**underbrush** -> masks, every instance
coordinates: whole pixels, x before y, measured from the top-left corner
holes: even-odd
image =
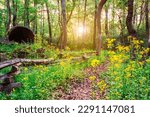
[[[59,87],[63,87],[66,92],[70,89],[70,82],[73,78],[82,80],[87,76],[84,73],[84,69],[92,66],[93,70],[97,70],[93,68],[97,67],[101,64],[105,64],[106,60],[108,64],[108,68],[107,70],[89,77],[92,83],[93,91],[94,95],[95,88],[99,89],[100,93],[107,93],[106,99],[125,100],[145,100],[150,99],[150,58],[147,56],[150,48],[145,48],[142,46],[144,42],[132,37],[128,37],[128,45],[122,45],[115,42],[115,39],[107,39],[107,50],[101,52],[100,56],[94,56],[93,50],[72,51],[67,46],[66,50],[63,50],[63,55],[60,62],[56,64],[52,65],[44,66],[41,65],[29,67],[21,67],[21,74],[17,75],[15,80],[22,83],[22,88],[14,89],[10,95],[6,95],[5,93],[0,93],[0,99],[17,99],[25,100],[30,99],[28,100],[45,99],[54,99],[53,94]],[[59,59],[60,50],[53,46],[45,45],[47,46],[42,46],[39,44],[28,45],[28,44],[24,45],[20,45],[16,44],[11,46],[3,45],[0,50],[10,54],[20,52],[27,52],[25,58],[38,59],[44,58],[48,59],[50,58]],[[89,59],[85,61],[83,60],[76,61],[72,61],[72,57],[80,57],[84,54],[88,56],[86,53],[90,53],[89,52],[93,53]],[[1,75],[10,71],[10,68],[7,68],[0,71],[0,75]],[[99,81],[97,84],[95,81],[99,75]]]
[[[107,43],[108,43],[108,47],[110,50],[108,51],[108,55],[110,63],[108,70],[104,75],[104,77],[108,79],[108,84],[109,84],[107,88],[108,88],[108,99],[112,99],[131,100],[139,100],[144,99],[142,100],[150,99],[150,59],[147,55],[149,51],[149,48],[146,48],[142,47],[143,41],[137,40],[136,38],[132,37],[128,37],[128,40],[130,44],[127,46],[123,46],[119,44],[117,45],[119,46],[114,47],[115,39],[109,39]],[[115,48],[115,51],[112,51],[112,48]]]
[[[53,99],[52,94],[55,89],[59,86],[61,86],[65,88],[63,89],[67,89],[69,80],[74,77],[81,78],[82,76],[82,70],[77,63],[75,64],[71,64],[68,62],[61,62],[60,64],[52,66],[42,66],[42,65],[31,67],[25,67],[21,69],[21,74],[16,76],[16,82],[20,82],[22,83],[22,87],[17,89],[14,89],[10,95],[0,94],[0,99],[17,99],[25,100],[30,99],[28,100],[45,99]]]
[[[5,93],[0,93],[0,99],[23,100],[27,100],[46,99],[55,99],[55,97],[53,97],[53,94],[57,88],[62,87],[67,92],[69,89],[70,85],[70,81],[75,78],[75,79],[79,80],[83,81],[82,80],[85,76],[84,72],[83,71],[85,68],[90,67],[92,61],[96,59],[98,59],[102,62],[106,61],[105,60],[104,56],[106,52],[102,52],[101,56],[98,57],[94,56],[85,61],[86,60],[79,60],[75,61],[71,59],[75,56],[81,57],[84,53],[91,52],[87,50],[83,51],[70,51],[68,47],[66,51],[63,51],[63,59],[61,59],[61,61],[56,64],[45,66],[46,65],[41,65],[26,67],[21,67],[21,72],[19,75],[15,76],[15,82],[19,82],[23,85],[19,88],[13,90],[10,95],[6,95]],[[55,59],[54,55],[57,57],[60,51],[61,50],[57,49],[55,51],[54,47],[50,47],[48,48],[44,47],[46,50],[48,55],[49,54],[54,53],[52,57]],[[1,75],[10,71],[10,68],[5,68],[7,69],[1,70]],[[33,45],[29,46],[30,45],[26,45],[26,48],[22,48],[24,51],[27,48],[33,48]],[[33,55],[32,51],[27,51],[31,54],[32,53]],[[20,45],[20,49],[21,47],[23,45]],[[40,57],[35,57],[36,59]],[[39,48],[34,48],[37,49]]]

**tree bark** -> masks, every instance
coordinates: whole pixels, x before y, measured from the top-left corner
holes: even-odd
[[[44,9],[44,5],[43,5],[42,18],[42,45],[44,43],[44,39],[45,27],[45,22]]]
[[[50,64],[55,61],[52,59],[53,60],[45,59],[40,59],[36,60],[28,59],[15,59],[6,61],[0,63],[0,69],[2,69],[9,66],[12,66],[19,63],[26,64],[37,65],[42,64],[47,65],[45,64]]]
[[[10,30],[11,18],[11,13],[10,4],[10,0],[6,0],[7,11],[8,21],[7,19],[6,29],[6,33],[8,33],[9,28]]]
[[[61,0],[61,4],[62,14],[62,28],[63,32],[61,40],[60,47],[61,51],[63,48],[64,50],[67,44],[67,29],[66,16],[66,0]]]
[[[148,44],[147,44],[150,49],[150,23],[149,12],[150,14],[149,7],[150,9],[149,5],[149,3],[150,5],[149,0],[146,0],[145,5],[145,13],[146,27],[146,35],[148,42]],[[150,57],[150,50],[148,54],[149,54]]]
[[[143,19],[143,15],[144,11],[143,13],[144,8],[143,10],[144,6],[144,0],[142,0],[142,5],[141,3],[140,9],[141,13],[140,11],[140,16],[139,23],[137,27],[137,30],[139,30],[141,23]]]
[[[9,60],[2,62],[0,62],[0,70],[7,67],[17,65],[18,66],[22,65],[21,64],[26,66],[27,64],[27,66],[30,65],[42,65],[40,64],[44,65],[53,64],[60,63],[62,61],[68,61],[68,59],[62,59],[58,60],[50,59],[21,59],[17,58],[15,59]],[[91,52],[89,53],[83,53],[85,54],[80,57],[74,57],[73,56],[72,61],[79,60],[84,60],[89,58],[89,57],[85,55],[90,54],[92,54],[96,52]],[[4,78],[0,78],[1,79],[2,79]],[[16,72],[15,74],[17,74]]]
[[[17,1],[13,0],[12,0],[13,12],[13,26],[16,26],[17,24]]]
[[[93,39],[93,48],[95,51],[96,47],[96,31],[97,33],[96,27],[96,23],[97,19],[96,21],[97,11],[97,0],[95,0],[95,8],[94,21],[94,26]]]
[[[133,19],[133,8],[134,0],[128,0],[128,14],[126,19],[126,23],[129,35],[136,37],[137,36],[136,33],[135,29],[133,27],[133,23],[132,25]]]
[[[37,0],[34,0],[34,2],[35,14],[33,24],[33,31],[36,35],[37,33]]]
[[[24,7],[24,15],[25,17],[24,22],[24,26],[28,27],[29,28],[30,27],[29,16],[29,4],[30,0],[25,0]]]
[[[68,17],[67,18],[67,25],[70,20],[72,15],[75,8],[75,0],[72,0],[72,4],[73,4],[71,11]]]
[[[97,45],[97,49],[96,52],[97,50],[97,55],[99,55],[102,47],[102,40],[101,27],[101,15],[102,9],[107,0],[100,0],[98,7],[97,14],[97,26],[98,36]]]
[[[84,14],[83,23],[83,27],[85,31],[85,28],[86,24],[85,26],[86,20],[86,12],[87,8],[86,10],[87,2],[87,0],[85,0],[84,7]],[[82,37],[83,39],[82,40],[83,42],[81,43],[85,44],[85,32],[84,30],[83,33]]]
[[[108,8],[106,6],[105,11],[105,32],[107,38],[109,36],[108,27]]]
[[[52,42],[52,33],[51,22],[49,10],[48,6],[48,2],[46,0],[46,4],[45,2],[46,5],[47,13],[48,20],[47,18],[48,22],[48,26],[49,32],[49,41],[48,41],[50,45]]]

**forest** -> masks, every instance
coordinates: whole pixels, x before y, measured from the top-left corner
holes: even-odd
[[[0,3],[0,99],[3,100],[71,100],[150,100],[150,0],[1,0]]]

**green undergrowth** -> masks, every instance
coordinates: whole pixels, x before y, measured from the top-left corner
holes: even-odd
[[[74,61],[71,59],[75,56],[81,56],[85,53],[89,52],[93,52],[88,50],[82,51],[72,51],[68,49],[69,50],[63,51],[63,55],[65,59],[61,59],[61,62],[58,63],[53,65],[47,65],[49,66],[43,65],[31,66],[25,67],[21,67],[21,73],[16,76],[15,77],[15,82],[19,82],[23,85],[21,87],[13,90],[10,95],[6,95],[5,93],[0,93],[0,99],[23,100],[34,100],[41,99],[39,100],[46,99],[55,99],[55,97],[53,97],[53,94],[57,88],[62,87],[63,87],[65,91],[68,91],[70,86],[70,81],[73,79],[81,80],[86,77],[85,76],[84,69],[88,67],[91,67],[91,62],[96,59],[98,59],[102,64],[105,60],[105,52],[103,51],[100,56],[92,56],[87,60],[80,60]],[[59,52],[59,50],[52,47],[50,47],[49,49],[50,50],[46,49],[48,51],[50,51],[46,53],[53,53],[57,56]],[[6,69],[0,71],[0,73],[1,75],[10,71],[10,68],[4,68]],[[30,51],[28,52],[32,53],[32,51]],[[25,47],[24,50],[26,50]],[[35,51],[37,49],[36,47]],[[54,57],[55,58],[53,55],[52,58]]]

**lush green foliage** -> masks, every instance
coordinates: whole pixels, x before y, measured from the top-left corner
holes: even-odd
[[[107,95],[106,95],[105,99],[150,99],[149,95],[150,86],[149,88],[150,80],[150,59],[146,57],[149,50],[148,48],[143,48],[143,42],[131,37],[128,37],[128,45],[121,45],[117,43],[115,39],[109,39],[105,42],[107,42],[107,51],[102,51],[100,56],[94,56],[87,60],[89,61],[82,61],[78,62],[78,61],[72,63],[72,57],[81,56],[85,52],[91,52],[87,50],[77,51],[71,51],[67,46],[66,50],[68,51],[63,51],[63,55],[64,61],[61,61],[60,63],[48,66],[41,66],[43,65],[28,67],[21,67],[21,74],[17,75],[15,80],[22,83],[22,87],[14,90],[9,96],[4,93],[0,93],[0,99],[55,99],[53,94],[58,87],[63,87],[66,92],[70,90],[70,83],[71,79],[79,79],[81,80],[86,77],[83,70],[88,67],[93,67],[93,71],[98,66],[103,64],[108,63],[108,70],[104,71],[103,73],[99,74],[99,82],[96,82],[96,75],[89,76],[89,79],[92,81],[93,93],[92,95],[94,100],[95,88],[99,89],[100,93],[107,91]],[[58,54],[59,56],[60,51],[53,46],[43,46],[39,44],[27,45],[29,44],[23,45],[13,44],[15,45],[2,45],[1,51],[5,51],[5,52],[10,54],[10,59],[14,51],[19,52],[18,50],[23,51],[27,51],[29,54],[25,57],[30,58],[42,58],[40,54],[36,52],[39,48],[43,48],[44,52],[45,58],[51,58],[58,59]],[[0,71],[0,75],[1,75],[10,71],[10,68],[6,68]]]
[[[113,50],[108,51],[108,55],[110,63],[110,65],[106,76],[108,77],[109,90],[109,94],[108,99],[150,99],[150,85],[149,87],[150,81],[150,59],[148,58],[146,58],[149,51],[149,48],[144,48],[141,46],[143,43],[143,41],[140,41],[135,38],[129,37],[128,38],[129,42],[129,46],[125,46],[119,45],[115,47],[116,51],[111,51]],[[114,48],[115,39],[109,39],[108,42],[108,48]]]

